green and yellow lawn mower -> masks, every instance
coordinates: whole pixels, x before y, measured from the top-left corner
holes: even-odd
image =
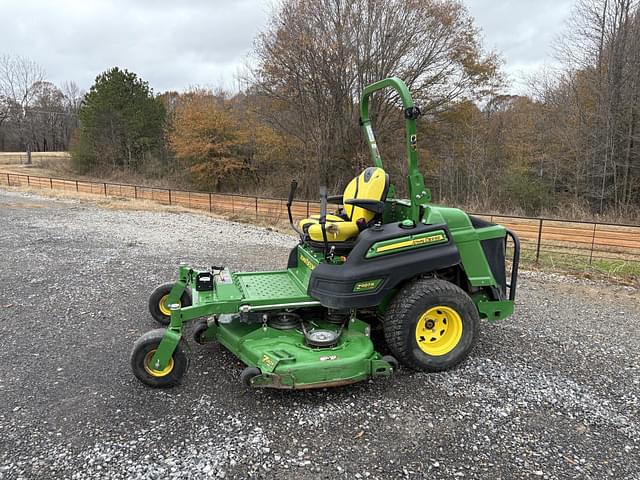
[[[293,182],[287,205],[291,224],[301,240],[290,253],[286,270],[240,273],[219,266],[203,271],[181,264],[176,282],[160,285],[149,299],[150,314],[166,328],[150,331],[138,339],[131,354],[131,366],[137,378],[150,387],[168,387],[181,383],[189,364],[183,338],[186,323],[197,319],[191,332],[197,344],[218,341],[247,365],[238,377],[247,386],[289,389],[301,389],[337,386],[389,375],[401,365],[415,370],[433,372],[451,368],[466,358],[477,338],[481,317],[493,322],[513,314],[520,247],[517,237],[506,228],[469,215],[458,209],[433,205],[417,164],[416,120],[420,114],[405,84],[399,78],[389,78],[365,87],[360,104],[361,125],[374,163],[349,183],[342,195],[328,197],[326,188],[320,188],[320,214],[294,224],[291,209],[297,183]],[[395,89],[402,101],[406,127],[406,145],[409,167],[407,176],[409,199],[399,199],[385,172],[369,118],[369,104],[371,93],[389,87]],[[510,276],[507,283],[507,242],[514,242]],[[340,206],[334,214],[327,214],[327,203]],[[377,348],[391,353],[383,356]]]

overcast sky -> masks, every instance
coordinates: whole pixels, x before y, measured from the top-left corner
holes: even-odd
[[[50,80],[58,84],[65,80],[73,80],[83,89],[89,88],[97,74],[112,66],[120,66],[135,72],[150,83],[156,92],[172,89],[182,90],[191,85],[235,87],[234,76],[251,48],[254,36],[265,26],[272,1],[266,0],[0,0],[0,54],[21,55],[35,60],[45,68]],[[550,45],[561,30],[574,0],[465,0],[466,4],[482,29],[486,47],[501,52],[506,61],[505,70],[515,82],[514,91],[522,92],[522,77],[552,62]]]

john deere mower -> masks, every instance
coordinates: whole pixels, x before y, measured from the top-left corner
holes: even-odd
[[[190,332],[197,343],[219,342],[247,366],[238,376],[246,386],[288,389],[304,389],[343,385],[392,374],[399,364],[414,370],[431,372],[449,369],[464,360],[478,338],[480,318],[496,321],[513,314],[520,248],[517,237],[506,228],[469,215],[460,210],[434,205],[418,168],[416,121],[420,114],[405,84],[395,76],[367,86],[361,97],[360,120],[373,164],[348,183],[342,195],[328,196],[326,188],[320,187],[320,213],[294,223],[291,210],[297,184],[293,181],[287,204],[290,222],[301,241],[290,253],[285,270],[259,272],[233,272],[217,265],[203,271],[180,264],[177,281],[158,286],[149,299],[151,317],[166,327],[150,331],[136,341],[131,356],[131,367],[138,380],[151,387],[169,387],[181,383],[189,364],[184,337],[186,323],[197,320]],[[383,167],[368,113],[371,93],[390,87],[394,88],[402,102],[405,121],[408,168],[407,183],[408,199],[398,199]],[[506,264],[507,242],[514,243],[508,282]],[[327,204],[339,206],[333,214],[327,213]]]

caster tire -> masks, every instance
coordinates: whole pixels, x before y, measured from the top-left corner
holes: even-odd
[[[261,372],[258,368],[254,367],[247,367],[241,372],[240,376],[240,380],[243,385],[250,387],[252,386],[251,381],[253,378],[261,374]]]
[[[203,345],[210,342],[210,340],[206,340],[202,338],[202,335],[209,327],[207,320],[203,319],[199,319],[196,323],[193,328],[192,334],[192,338],[194,342],[200,345]]]
[[[175,283],[170,282],[158,286],[151,294],[148,305],[149,311],[154,320],[155,320],[162,325],[167,326],[170,324],[171,312],[166,302],[168,296]],[[192,305],[192,299],[190,289],[185,289],[181,297],[180,302],[181,307],[186,307]]]
[[[399,366],[399,364],[398,360],[394,357],[390,355],[384,355],[386,356],[382,356],[381,360],[385,361],[390,364],[394,372],[398,370]]]
[[[400,290],[387,309],[383,325],[386,341],[392,353],[402,364],[415,370],[432,372],[441,371],[454,367],[466,358],[476,342],[479,335],[479,314],[473,301],[466,292],[454,284],[440,279],[427,278],[413,281]]]
[[[186,373],[189,365],[189,359],[185,351],[185,345],[184,341],[180,341],[176,347],[169,363],[165,369],[160,371],[153,368],[149,364],[163,337],[166,329],[155,329],[143,335],[135,342],[130,359],[131,367],[134,374],[141,382],[150,387],[159,388],[173,387],[179,384]]]

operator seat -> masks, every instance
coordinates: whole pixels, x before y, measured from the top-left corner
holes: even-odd
[[[342,196],[342,208],[335,214],[327,214],[325,227],[328,242],[332,244],[347,242],[356,238],[361,230],[365,228],[381,215],[381,211],[377,212],[354,204],[349,202],[361,201],[379,204],[385,202],[389,187],[389,175],[380,167],[368,167],[359,175],[349,182]],[[312,215],[311,217],[304,219],[299,222],[300,229],[306,233],[308,239],[313,242],[323,242],[322,228],[319,223],[320,215]]]

